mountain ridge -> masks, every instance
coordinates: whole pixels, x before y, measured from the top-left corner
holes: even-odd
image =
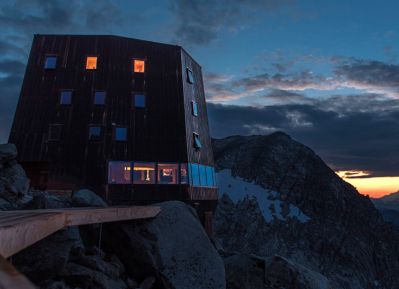
[[[330,280],[333,288],[363,289],[368,288],[399,288],[399,281],[396,277],[399,273],[399,245],[392,240],[399,240],[399,234],[390,225],[386,223],[369,198],[358,193],[354,187],[341,179],[314,151],[281,132],[269,135],[247,136],[236,136],[213,140],[215,161],[218,174],[230,171],[231,178],[238,179],[245,183],[241,188],[248,188],[248,184],[255,184],[262,188],[269,199],[277,200],[282,212],[286,212],[284,219],[275,218],[270,221],[265,220],[262,215],[262,202],[257,201],[256,196],[250,196],[234,202],[228,195],[235,189],[227,184],[220,184],[224,191],[219,192],[224,195],[219,203],[215,217],[215,236],[227,252],[239,252],[259,255],[266,258],[275,255],[281,255],[324,275]],[[303,222],[287,217],[295,206],[308,217],[309,221]],[[225,178],[229,183],[233,180]]]

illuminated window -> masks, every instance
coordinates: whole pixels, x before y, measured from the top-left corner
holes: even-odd
[[[108,170],[108,183],[111,184],[130,184],[131,182],[131,163],[129,162],[114,161],[110,161],[109,163]]]
[[[54,69],[56,68],[57,58],[56,56],[46,56],[45,59],[44,68],[47,69]]]
[[[188,182],[188,175],[187,164],[183,163],[181,164],[180,165],[180,183],[183,184],[187,184]]]
[[[159,163],[158,166],[158,176],[157,180],[159,184],[178,184],[178,164],[165,164]]]
[[[118,141],[126,141],[127,139],[127,128],[125,127],[116,127],[115,130],[115,140]]]
[[[197,133],[193,133],[194,142],[194,146],[195,148],[200,149],[202,146],[199,136]]]
[[[198,106],[196,102],[194,101],[191,102],[192,106],[192,113],[194,116],[198,116]]]
[[[60,93],[60,104],[64,105],[68,105],[71,104],[72,95],[72,91],[70,90],[62,90]]]
[[[134,94],[134,104],[136,108],[145,108],[146,104],[146,99],[144,94]]]
[[[89,140],[100,140],[101,138],[101,126],[90,126],[89,129]]]
[[[144,73],[145,69],[145,61],[143,60],[134,59],[133,61],[134,71],[136,73]]]
[[[133,183],[136,184],[155,184],[155,164],[153,163],[135,162],[133,168],[134,169],[133,174]]]
[[[97,105],[103,105],[105,104],[106,92],[104,91],[96,91],[94,95],[94,104]]]
[[[193,73],[191,69],[187,68],[186,70],[187,74],[187,81],[192,84],[194,83],[194,78]]]
[[[91,56],[89,57],[87,57],[86,64],[86,69],[89,70],[95,70],[97,67],[97,57]]]
[[[190,163],[189,165],[190,179],[190,183],[194,186],[200,186],[200,181],[199,168],[198,164]]]
[[[50,124],[49,127],[48,140],[55,141],[60,140],[62,131],[62,124]]]

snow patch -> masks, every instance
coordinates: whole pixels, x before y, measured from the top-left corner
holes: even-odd
[[[282,221],[286,220],[282,214],[282,207],[281,209],[282,202],[279,200],[273,200],[274,197],[278,195],[278,192],[267,190],[258,185],[253,182],[248,182],[239,177],[233,177],[230,169],[226,169],[217,173],[218,186],[221,194],[225,193],[236,203],[242,200],[246,197],[255,198],[264,217],[267,222],[272,222],[275,218]],[[295,218],[303,223],[308,221],[311,219],[306,215],[297,207],[291,204],[290,203],[288,218]]]

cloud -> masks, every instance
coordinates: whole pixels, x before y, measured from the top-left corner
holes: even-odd
[[[193,0],[189,1],[181,0],[171,0],[170,8],[177,20],[177,25],[175,34],[179,43],[198,45],[204,45],[209,43],[216,39],[219,34],[228,31],[234,31],[239,30],[256,16],[260,12],[264,12],[273,11],[283,6],[292,4],[294,0],[254,0],[250,1],[232,0],[222,0],[218,1],[204,0]]]
[[[381,93],[382,92],[391,94],[399,97],[399,65],[391,64],[373,60],[361,60],[358,59],[339,65],[335,68],[334,72],[337,77],[342,83],[343,86],[354,87],[354,88],[363,89],[373,92]]]
[[[371,104],[379,107],[379,112],[373,111],[361,111],[351,110],[342,115],[340,111],[326,110],[327,104],[320,106],[305,104],[295,105],[291,104],[260,107],[215,104],[209,103],[208,107],[212,137],[223,137],[238,134],[242,135],[259,134],[267,134],[279,130],[285,131],[299,141],[311,147],[335,170],[346,171],[353,170],[370,172],[370,176],[399,176],[399,156],[398,152],[399,138],[395,133],[399,126],[399,100],[389,100],[376,102],[372,99]],[[386,102],[391,103],[395,102],[392,108]]]

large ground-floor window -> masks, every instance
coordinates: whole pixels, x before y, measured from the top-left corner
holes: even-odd
[[[165,184],[169,185],[186,184],[198,187],[216,187],[215,171],[213,167],[194,163],[166,163],[144,162],[114,161],[109,161],[108,168],[108,184]]]

